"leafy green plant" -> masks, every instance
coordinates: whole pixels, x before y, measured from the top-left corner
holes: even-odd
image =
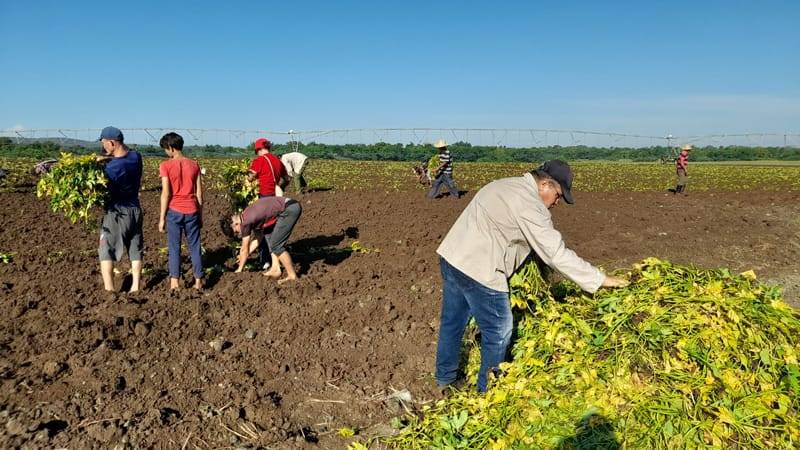
[[[62,212],[73,224],[79,220],[88,221],[90,213],[93,208],[105,205],[108,198],[107,179],[102,166],[93,155],[79,156],[68,153],[61,153],[61,159],[38,181],[36,193],[39,198],[47,196],[50,200],[50,207],[55,212]]]
[[[257,181],[248,181],[249,166],[249,162],[246,158],[241,160],[227,161],[222,165],[221,172],[221,183],[217,186],[225,192],[230,202],[233,209],[238,212],[242,211],[253,202],[258,199],[258,195],[259,189]]]
[[[8,264],[12,263],[15,255],[16,254],[12,252],[8,253],[4,253],[0,252],[0,263],[7,264]]]

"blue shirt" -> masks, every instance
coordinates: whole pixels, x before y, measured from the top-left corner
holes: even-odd
[[[108,187],[110,194],[110,200],[107,206],[110,208],[115,206],[136,207],[140,207],[139,198],[139,193],[143,169],[142,157],[137,151],[129,150],[125,156],[112,158],[107,164],[105,168],[105,172],[109,180]]]

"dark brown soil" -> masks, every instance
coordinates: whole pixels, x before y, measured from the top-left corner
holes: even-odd
[[[0,384],[0,448],[108,448],[127,442],[118,448],[344,448],[347,442],[335,432],[345,426],[362,430],[362,436],[384,432],[391,417],[402,414],[403,406],[387,396],[407,388],[416,407],[433,397],[432,377],[441,287],[435,248],[470,198],[425,201],[422,193],[316,192],[302,198],[304,212],[290,242],[302,278],[296,283],[280,287],[256,272],[235,274],[229,245],[216,223],[224,214],[225,200],[212,194],[208,202],[203,239],[208,264],[226,266],[228,271],[210,273],[206,291],[167,291],[166,256],[157,249],[166,247],[166,236],[156,231],[158,192],[142,193],[146,217],[146,288],[138,294],[103,294],[96,257],[97,230],[72,224],[48,211],[46,204],[29,193],[0,193],[0,252],[16,252],[14,262],[0,265]],[[786,285],[787,299],[796,305],[800,286],[800,193],[701,193],[685,196],[657,193],[579,194],[575,206],[558,206],[554,211],[556,225],[579,255],[610,270],[653,256],[708,267],[726,266],[735,271],[754,269],[762,279]],[[369,253],[348,252],[356,239]],[[128,263],[123,261],[117,283],[123,286]],[[213,350],[208,342],[221,338],[223,350]]]

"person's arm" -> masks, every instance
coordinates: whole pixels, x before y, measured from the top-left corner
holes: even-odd
[[[247,179],[251,182],[256,179],[259,169],[259,164],[260,158],[258,157],[252,161],[247,175]]]
[[[168,206],[171,196],[171,188],[168,177],[163,176],[161,177],[162,183],[162,190],[160,198],[160,215],[158,228],[162,234],[165,230],[165,223]]]
[[[289,178],[288,172],[286,168],[282,162],[280,162],[279,171],[279,182],[278,184],[280,185],[281,189],[285,189],[291,180],[290,176]]]
[[[238,266],[235,272],[238,273],[242,272],[246,264],[246,262],[250,253],[250,247],[252,238],[251,234],[247,234],[242,240],[242,242],[239,253],[238,258]]]
[[[581,258],[573,251],[566,247],[561,234],[553,227],[551,218],[547,212],[541,212],[532,208],[521,212],[518,217],[518,224],[528,243],[540,258],[548,265],[557,270],[580,286],[584,290],[592,293],[601,287],[614,287],[627,285],[627,281],[613,277],[608,277],[600,270]]]
[[[203,177],[201,173],[198,173],[196,181],[196,196],[198,205],[200,212],[202,212],[203,204],[203,180],[202,182]]]

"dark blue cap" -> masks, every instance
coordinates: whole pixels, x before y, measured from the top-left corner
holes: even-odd
[[[105,139],[118,141],[122,142],[124,138],[121,130],[113,126],[109,126],[104,128],[101,132],[100,139],[99,137],[98,141]]]
[[[561,160],[551,160],[543,163],[538,169],[541,170],[558,182],[562,189],[562,196],[565,202],[569,204],[573,204],[573,198],[571,193],[571,189],[573,178],[573,174],[568,164]]]

